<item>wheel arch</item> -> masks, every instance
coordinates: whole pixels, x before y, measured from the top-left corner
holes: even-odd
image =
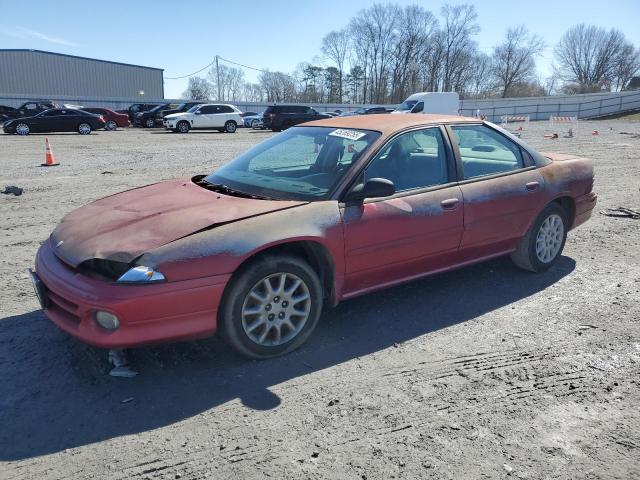
[[[559,205],[563,208],[567,215],[567,222],[568,224],[567,229],[570,229],[573,224],[575,217],[575,203],[574,199],[570,196],[561,196],[554,199],[551,203],[555,203]]]
[[[319,241],[312,239],[292,239],[292,240],[265,246],[252,252],[242,260],[234,272],[229,283],[231,283],[238,273],[246,268],[252,263],[258,261],[262,258],[269,256],[274,256],[283,255],[294,256],[307,262],[318,275],[322,284],[324,297],[331,305],[335,305],[336,301],[336,288],[335,284],[336,270],[334,260],[328,248]]]

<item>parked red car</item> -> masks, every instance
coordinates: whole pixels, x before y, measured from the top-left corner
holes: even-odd
[[[105,130],[112,131],[119,127],[122,128],[129,127],[130,123],[129,118],[127,114],[121,114],[109,109],[103,108],[91,107],[87,107],[82,110],[95,114],[102,115],[105,121]]]
[[[45,312],[60,328],[88,343],[103,347],[124,347],[207,336],[219,332],[236,350],[250,357],[262,358],[283,354],[303,344],[316,326],[323,306],[403,282],[508,254],[517,266],[536,272],[546,271],[560,257],[568,231],[589,219],[596,202],[591,161],[571,155],[541,154],[497,126],[471,118],[430,115],[369,115],[326,119],[294,127],[259,144],[211,174],[158,183],[101,199],[68,214],[38,251],[33,279]]]

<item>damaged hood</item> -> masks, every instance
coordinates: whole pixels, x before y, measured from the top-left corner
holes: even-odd
[[[51,246],[61,260],[74,267],[87,260],[96,258],[128,263],[144,253],[203,229],[300,205],[307,202],[266,200],[230,196],[203,188],[188,180],[173,180],[127,191],[95,201],[66,215],[50,237]]]

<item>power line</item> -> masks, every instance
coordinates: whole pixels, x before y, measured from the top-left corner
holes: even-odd
[[[265,73],[269,72],[266,70],[246,65],[226,59],[217,55],[212,61],[204,67],[192,73],[186,75],[174,77],[164,77],[165,80],[173,80],[187,78],[195,75],[205,70],[210,67],[215,63],[216,63],[216,59],[235,65],[245,68]]]

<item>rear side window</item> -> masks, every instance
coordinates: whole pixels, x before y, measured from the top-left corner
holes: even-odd
[[[234,111],[231,107],[226,105],[222,105],[221,107],[220,105],[220,113],[233,113]]]
[[[466,126],[451,126],[455,135],[462,162],[462,166],[464,179],[469,179],[513,171],[523,168],[523,160],[520,147],[510,140],[494,130],[484,125],[470,125]]]
[[[217,113],[217,107],[213,105],[208,105],[200,108],[199,111],[202,114],[210,114]]]

